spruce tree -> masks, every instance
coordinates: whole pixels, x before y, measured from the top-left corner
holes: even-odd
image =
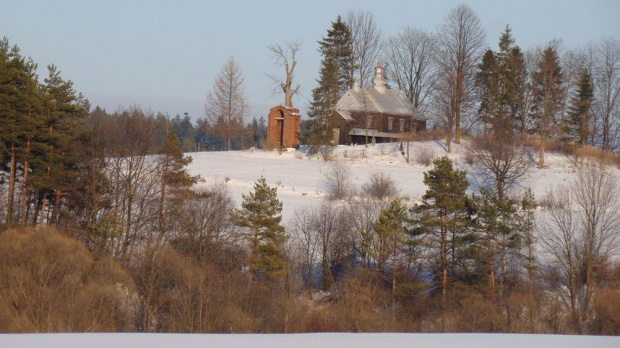
[[[243,201],[240,208],[231,212],[231,219],[235,225],[246,229],[245,237],[250,245],[249,269],[248,273],[250,282],[263,277],[269,280],[276,280],[282,278],[286,273],[286,258],[284,254],[283,245],[289,237],[285,233],[285,228],[280,224],[282,219],[282,203],[277,197],[277,187],[270,187],[266,182],[265,178],[261,177],[254,185],[254,192],[242,196]]]
[[[499,49],[496,53],[488,49],[478,66],[478,72],[476,76],[476,83],[481,104],[478,112],[486,126],[488,123],[495,132],[509,133],[516,129],[523,131],[525,126],[524,117],[525,98],[527,91],[527,72],[525,68],[524,56],[512,37],[511,30],[507,25],[499,40]]]
[[[532,75],[532,89],[533,103],[532,108],[533,112],[532,116],[535,121],[535,129],[540,136],[541,143],[539,153],[539,168],[544,168],[544,156],[546,141],[550,134],[553,125],[557,123],[557,117],[561,107],[561,100],[563,73],[556,50],[550,44],[543,52],[537,64],[537,69]]]
[[[338,16],[336,22],[332,22],[332,28],[327,32],[327,36],[322,39],[319,43],[321,52],[324,57],[328,56],[333,58],[337,61],[339,97],[341,97],[347,90],[352,89],[354,84],[353,75],[355,69],[352,43],[352,38],[350,29],[345,22],[342,21],[341,16]]]
[[[334,111],[339,98],[349,89],[353,86],[352,72],[355,68],[353,62],[351,34],[349,29],[339,16],[336,22],[332,22],[332,27],[323,40],[319,42],[322,59],[318,82],[318,86],[312,91],[312,100],[308,112],[309,120],[303,123],[305,131],[302,135],[302,142],[312,146],[314,151],[321,149],[324,158],[327,159],[329,149],[333,139],[333,133],[329,118]]]
[[[562,130],[563,131],[562,140],[569,142],[574,142],[582,146],[587,145],[587,140],[590,134],[589,126],[591,115],[590,109],[592,104],[594,95],[592,79],[591,75],[588,69],[584,68],[581,73],[577,89],[571,98],[568,112],[564,119]]]
[[[484,125],[485,131],[492,124],[493,116],[496,110],[497,78],[497,60],[493,51],[489,49],[484,54],[481,61],[477,66],[478,71],[476,74],[476,78],[475,82],[480,103],[478,114]]]

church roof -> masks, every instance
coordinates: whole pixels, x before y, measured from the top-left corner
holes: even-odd
[[[354,120],[351,113],[356,112],[378,113],[394,115],[407,116],[420,120],[426,120],[423,116],[405,96],[403,92],[397,92],[387,88],[387,82],[383,74],[383,62],[379,60],[375,69],[374,87],[368,87],[360,88],[359,82],[356,82],[354,88],[349,90],[341,97],[336,106],[336,110],[341,117],[348,121]]]
[[[352,112],[374,112],[386,114],[390,114],[408,116],[419,116],[419,113],[414,113],[414,107],[412,103],[398,92],[387,88],[383,93],[378,90],[374,87],[365,87],[357,90],[353,89],[347,91],[339,101],[336,106],[337,111],[342,115],[343,113],[348,114]]]

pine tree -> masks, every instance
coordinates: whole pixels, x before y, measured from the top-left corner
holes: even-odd
[[[498,299],[500,304],[504,297],[506,266],[507,259],[512,254],[518,254],[522,237],[519,225],[520,221],[518,211],[518,206],[514,200],[500,196],[495,192],[483,190],[482,195],[476,198],[475,208],[477,219],[478,234],[477,233],[480,262],[486,269],[479,273],[488,275],[489,294],[492,300]],[[496,281],[496,272],[500,278]]]
[[[22,195],[20,212],[22,223],[25,223],[26,197],[29,180],[31,152],[34,146],[34,138],[41,130],[40,107],[40,94],[36,72],[37,65],[30,59],[25,59],[17,46],[9,47],[8,39],[4,38],[0,43],[0,115],[2,119],[2,126],[0,130],[0,148],[4,149],[0,163],[1,167],[8,175],[8,183],[6,220],[7,225],[11,225],[16,214],[14,205],[15,195],[18,174],[21,172]]]
[[[423,199],[423,204],[415,210],[417,228],[424,230],[431,236],[433,248],[438,249],[439,258],[438,262],[440,285],[442,292],[442,302],[445,306],[448,283],[448,272],[455,274],[456,263],[461,247],[460,242],[467,240],[463,237],[469,218],[468,198],[465,193],[469,185],[465,171],[452,168],[454,163],[446,156],[437,158],[433,162],[435,168],[424,174],[424,182],[428,187]]]
[[[528,276],[528,286],[530,298],[533,299],[533,292],[535,275],[537,268],[535,248],[537,240],[534,234],[534,221],[535,223],[534,210],[536,207],[536,202],[534,194],[530,187],[525,192],[523,199],[521,201],[521,209],[519,213],[519,229],[522,236],[522,247],[523,249],[522,256],[525,262],[525,266]]]
[[[378,263],[377,273],[381,276],[388,261],[391,265],[391,272],[392,294],[396,294],[396,276],[399,259],[406,240],[406,225],[409,220],[407,209],[402,203],[399,198],[394,198],[386,208],[382,209],[380,215],[374,225],[374,229],[377,235],[376,242],[376,246],[373,254]]]
[[[254,192],[242,196],[243,201],[240,209],[234,210],[231,214],[231,219],[235,225],[246,228],[245,238],[250,243],[249,276],[249,281],[253,282],[256,278],[265,277],[270,280],[275,280],[285,276],[287,268],[283,245],[289,237],[285,234],[285,228],[280,224],[282,219],[282,202],[277,199],[277,187],[270,187],[266,182],[265,178],[261,177],[254,185]]]
[[[33,184],[39,192],[39,204],[41,216],[46,212],[46,202],[53,194],[53,202],[52,213],[49,222],[56,222],[60,208],[61,199],[67,190],[71,189],[75,181],[73,168],[78,164],[80,153],[76,141],[78,137],[78,130],[88,113],[89,105],[87,100],[73,89],[73,84],[70,80],[66,82],[60,75],[60,71],[53,65],[48,65],[48,75],[42,88],[43,94],[43,106],[42,115],[44,127],[39,143],[41,156],[33,169]]]
[[[544,156],[546,141],[551,132],[551,128],[557,121],[556,119],[561,108],[561,103],[562,83],[563,75],[557,52],[552,46],[548,46],[544,51],[537,64],[537,70],[533,73],[532,80],[533,104],[533,117],[535,120],[536,131],[539,133],[541,141],[539,155],[539,168],[544,168]]]
[[[198,177],[189,175],[185,167],[192,162],[191,156],[183,156],[183,152],[181,148],[179,139],[177,138],[176,131],[169,126],[165,143],[158,149],[160,170],[161,171],[160,190],[159,213],[158,222],[159,232],[156,246],[161,244],[167,229],[165,223],[165,213],[168,190],[182,190],[190,187],[197,182]]]
[[[591,75],[588,69],[584,68],[581,73],[579,83],[575,92],[571,98],[568,112],[564,119],[562,130],[563,134],[562,139],[568,142],[574,142],[582,146],[587,145],[587,140],[590,134],[589,126],[591,114],[590,110],[594,96],[593,84]]]

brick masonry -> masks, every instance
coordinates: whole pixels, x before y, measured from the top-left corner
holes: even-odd
[[[300,127],[300,117],[299,110],[295,108],[280,105],[271,108],[268,116],[267,135],[267,142],[273,146],[281,148],[299,147]]]

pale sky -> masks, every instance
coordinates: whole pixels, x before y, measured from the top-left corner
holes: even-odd
[[[104,1],[70,0],[0,0],[0,34],[21,48],[24,55],[30,56],[39,63],[41,80],[45,77],[47,64],[53,63],[59,67],[63,78],[72,80],[76,90],[82,92],[91,102],[92,106],[99,105],[111,111],[134,105],[150,110],[165,112],[172,116],[188,112],[194,118],[204,116],[203,106],[214,79],[229,56],[234,56],[241,67],[245,78],[245,91],[253,107],[250,116],[267,116],[269,107],[283,102],[283,96],[271,94],[270,81],[265,74],[283,74],[276,67],[267,49],[268,44],[300,39],[303,43],[299,53],[296,80],[301,86],[300,96],[294,100],[295,106],[305,109],[316,83],[320,61],[317,41],[323,37],[336,17],[354,8],[372,12],[385,37],[393,35],[406,26],[435,31],[451,8],[462,2],[469,4],[479,16],[487,35],[487,44],[495,49],[501,33],[508,24],[518,45],[524,50],[560,38],[566,48],[573,48],[611,36],[620,38],[620,0],[593,0],[433,1],[406,0],[344,1],[329,0],[289,1],[272,0],[240,1],[230,0],[216,1],[108,0]]]

